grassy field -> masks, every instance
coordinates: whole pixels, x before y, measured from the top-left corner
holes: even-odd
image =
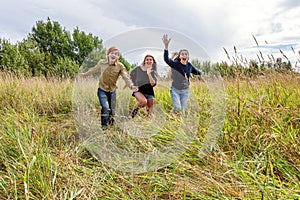
[[[140,173],[128,173],[117,170],[98,159],[89,152],[78,134],[72,111],[72,94],[74,84],[72,80],[65,80],[15,77],[8,74],[1,74],[0,85],[0,199],[300,199],[300,141],[299,137],[300,123],[300,76],[292,74],[279,74],[275,73],[253,79],[228,80],[224,81],[226,93],[226,109],[222,132],[213,150],[203,156],[199,154],[206,129],[205,125],[211,116],[205,112],[209,109],[208,95],[202,82],[193,82],[191,88],[194,92],[200,112],[198,118],[194,121],[199,123],[195,131],[197,136],[180,156],[170,164],[157,170]],[[168,90],[157,87],[156,91],[157,97],[156,105],[161,105],[168,111],[170,100]],[[154,142],[162,143],[163,137],[154,137]],[[99,110],[97,100],[95,96],[95,111]],[[129,148],[127,145],[119,148]]]

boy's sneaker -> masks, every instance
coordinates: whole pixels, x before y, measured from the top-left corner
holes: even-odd
[[[130,115],[131,115],[132,118],[134,118],[138,111],[136,108],[132,110]]]
[[[102,125],[102,130],[104,131],[108,129],[108,125]]]

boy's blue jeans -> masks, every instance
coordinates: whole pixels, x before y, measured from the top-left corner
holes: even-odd
[[[115,114],[116,102],[116,90],[112,92],[107,92],[99,88],[98,89],[98,94],[97,92],[98,97],[101,107],[101,122],[102,126],[107,126],[111,124],[113,124],[114,120],[113,118]]]

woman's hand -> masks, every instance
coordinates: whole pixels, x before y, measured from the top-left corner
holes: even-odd
[[[172,38],[169,38],[167,34],[164,34],[162,39],[165,46],[165,50],[168,50],[168,46],[171,39]]]
[[[151,74],[152,70],[152,67],[148,67],[147,69],[147,73],[148,75]]]
[[[132,86],[131,88],[132,92],[137,92],[138,91],[138,87],[136,86]]]

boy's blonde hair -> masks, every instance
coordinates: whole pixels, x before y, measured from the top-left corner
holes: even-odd
[[[107,54],[108,56],[112,51],[116,51],[117,49],[119,57],[121,55],[120,51],[117,47],[113,46],[112,45],[109,49],[108,47]]]

